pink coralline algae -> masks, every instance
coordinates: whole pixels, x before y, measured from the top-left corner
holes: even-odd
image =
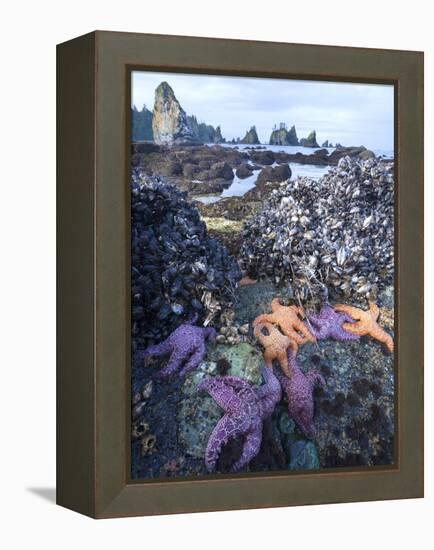
[[[232,466],[232,471],[238,471],[248,464],[259,452],[262,438],[262,425],[264,420],[271,416],[277,403],[281,397],[281,387],[276,377],[270,369],[262,368],[261,372],[265,383],[258,387],[251,386],[248,382],[240,378],[232,376],[225,376],[207,377],[200,382],[198,389],[207,391],[225,412],[224,416],[220,419],[210,436],[205,453],[205,465],[209,471],[214,471],[223,446],[227,444],[229,440],[244,435],[243,449],[240,457]]]
[[[211,339],[215,339],[215,329],[198,327],[188,323],[184,323],[177,328],[167,339],[160,343],[149,347],[142,353],[142,357],[158,356],[170,354],[170,358],[166,366],[160,370],[157,376],[161,378],[166,378],[177,372],[182,377],[197,367],[204,358],[206,351],[205,341]]]
[[[325,380],[315,368],[304,374],[297,365],[296,359],[288,348],[288,365],[292,376],[289,378],[278,372],[277,375],[280,381],[282,387],[288,398],[288,411],[289,415],[296,423],[301,430],[307,437],[312,438],[316,436],[316,431],[313,420],[314,412],[313,390],[316,383],[325,385]]]
[[[339,341],[352,340],[356,340],[360,337],[347,331],[342,327],[343,323],[354,323],[354,320],[346,313],[335,311],[329,304],[324,304],[321,308],[319,314],[309,312],[307,316],[311,325],[311,331],[317,339],[321,340],[330,338]]]

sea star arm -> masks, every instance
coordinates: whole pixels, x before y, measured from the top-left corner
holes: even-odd
[[[343,326],[334,326],[330,331],[330,336],[336,340],[341,341],[349,340],[351,341],[356,340],[359,338],[359,334],[353,333],[343,328]],[[350,326],[353,324],[351,323],[344,323]]]
[[[280,303],[280,299],[277,297],[272,300],[271,305],[272,312],[274,312],[278,310],[278,309],[282,307]]]
[[[235,388],[226,383],[225,377],[216,377],[212,378],[205,378],[199,385],[199,390],[206,390],[222,409],[226,412],[234,412],[242,408],[242,399],[239,397]]]
[[[378,327],[378,329],[374,331],[373,330],[372,336],[381,343],[385,345],[391,354],[394,350],[394,342],[391,336],[385,331],[380,327]]]
[[[296,319],[294,322],[294,327],[298,332],[302,334],[302,335],[306,341],[313,341],[316,339],[315,338],[311,333],[303,321]]]
[[[206,351],[205,343],[202,340],[197,346],[180,372],[180,375],[183,376],[197,367],[205,355]]]
[[[282,326],[282,329],[286,336],[292,341],[296,342],[297,345],[302,345],[306,343],[307,339],[295,329],[295,327],[287,325],[283,328]]]
[[[360,322],[355,322],[357,323],[343,323],[342,328],[349,333],[360,336],[363,336],[369,333],[369,329],[366,328],[364,324]]]
[[[255,327],[259,324],[263,324],[267,323],[271,324],[277,321],[276,320],[276,319],[272,312],[271,314],[262,314],[255,318],[255,319],[252,324],[254,328]]]
[[[205,453],[205,464],[209,472],[210,471],[214,471],[216,467],[217,461],[221,451],[221,448],[232,438],[240,434],[240,432],[231,418],[227,415],[224,415],[216,425],[210,436]]]
[[[260,399],[264,417],[270,416],[273,412],[276,404],[281,398],[281,387],[279,382],[273,371],[270,369],[262,367],[261,369],[261,373],[264,380],[264,384],[256,388],[256,393],[259,398]]]
[[[231,376],[227,375],[222,378],[222,379],[224,383],[226,386],[230,386],[236,390],[237,391],[252,391],[252,389],[249,383],[245,380],[235,376]]]
[[[266,365],[269,369],[272,369],[272,365],[273,361],[276,356],[275,352],[270,348],[266,348],[268,349],[265,349],[263,354],[264,358],[264,361]]]
[[[305,311],[304,307],[300,306],[294,306],[294,311],[299,315],[302,317],[306,316],[305,315]]]
[[[187,360],[188,356],[188,352],[184,349],[182,352],[178,349],[175,349],[172,353],[168,362],[166,366],[161,369],[157,374],[157,378],[166,378],[175,373],[183,362]]]
[[[210,341],[214,341],[216,336],[216,331],[214,328],[210,327],[203,329],[205,338],[206,339]]]
[[[238,471],[248,464],[258,453],[260,449],[261,444],[262,436],[261,428],[253,431],[246,434],[242,453],[240,457],[232,466],[231,470],[235,472]]]
[[[369,302],[369,310],[371,317],[375,320],[373,321],[377,321],[380,312],[379,308],[375,303],[371,302]]]
[[[278,352],[277,357],[280,367],[287,378],[291,378],[291,373],[289,369],[288,362],[287,354],[286,350],[281,350],[283,351]]]
[[[171,341],[170,343],[170,337],[158,344],[150,346],[145,350],[140,353],[141,357],[144,358],[152,356],[158,356],[166,354],[172,351]]]
[[[322,386],[326,385],[324,377],[320,374],[318,370],[314,369],[311,369],[311,370],[307,372],[306,377],[312,385],[312,387],[317,383],[318,383]]]
[[[347,313],[352,319],[356,320],[360,320],[363,314],[363,311],[355,307],[344,304],[336,304],[335,303],[334,308],[335,311]]]

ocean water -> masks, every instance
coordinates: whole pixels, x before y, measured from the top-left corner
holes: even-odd
[[[245,179],[241,179],[236,176],[234,168],[234,179],[230,186],[220,194],[199,195],[195,197],[196,200],[208,204],[218,202],[220,199],[235,196],[242,196],[255,186],[260,170],[253,171],[253,175]],[[316,180],[325,174],[330,168],[330,166],[313,165],[294,163],[289,163],[292,172],[291,179],[294,179],[299,176],[306,177]],[[278,152],[282,151],[290,154],[294,154],[300,152],[306,155],[312,155],[316,150],[325,148],[312,148],[297,146],[290,146],[268,145],[264,144],[265,148],[274,152]],[[378,156],[382,155],[388,158],[393,158],[393,150],[380,149],[376,149],[372,151]],[[220,144],[225,147],[237,148],[241,151],[253,147],[245,144]],[[326,148],[329,153],[333,152],[336,148]],[[214,144],[206,144],[211,146]]]

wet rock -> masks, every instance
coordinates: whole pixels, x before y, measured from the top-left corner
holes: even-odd
[[[233,180],[234,175],[231,167],[228,163],[224,162],[219,162],[212,165],[209,171],[209,179],[218,179],[220,178],[224,180],[229,181]]]
[[[254,150],[256,151],[251,152],[250,156],[251,160],[261,165],[272,165],[275,161],[275,156],[273,152],[269,150],[262,151],[258,151]]]
[[[201,364],[196,371],[187,376],[182,388],[182,397],[178,411],[177,418],[179,434],[179,440],[186,454],[195,458],[199,458],[203,460],[207,443],[212,431],[219,419],[223,416],[223,412],[214,400],[206,394],[197,392],[197,387],[199,383],[205,375],[212,375],[216,374],[216,363],[209,361]]]
[[[245,379],[254,384],[259,384],[261,380],[260,368],[263,364],[263,360],[262,353],[247,342],[243,342],[236,345],[220,345],[210,348],[208,353],[210,358],[215,362],[221,359],[225,359],[231,366],[230,370],[228,374]]]
[[[182,172],[184,176],[184,177],[194,179],[196,175],[200,172],[200,168],[195,164],[188,163],[183,165]]]
[[[290,447],[290,455],[291,459],[289,465],[289,470],[314,470],[320,468],[320,464],[317,449],[315,444],[313,441],[305,440],[297,440]]]
[[[288,164],[282,164],[275,167],[267,167],[262,169],[258,176],[256,184],[259,185],[266,182],[270,182],[279,183],[290,179],[291,175],[291,170]]]
[[[162,151],[161,146],[155,143],[148,141],[142,142],[136,142],[131,144],[131,150],[132,154],[141,154],[158,153]]]
[[[241,164],[236,170],[236,174],[238,178],[243,179],[249,177],[253,175],[253,173],[249,165],[245,164]]]

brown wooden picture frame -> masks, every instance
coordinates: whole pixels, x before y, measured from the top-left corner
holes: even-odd
[[[423,497],[423,53],[413,52],[95,31],[57,46],[58,234],[57,479],[57,504],[96,518],[406,498]],[[239,474],[182,479],[130,481],[130,466],[130,286],[129,139],[129,74],[133,68],[182,72],[360,82],[388,83],[395,85],[396,225],[396,348],[395,357],[397,417],[396,438],[397,461],[392,467],[325,470],[307,473]]]

